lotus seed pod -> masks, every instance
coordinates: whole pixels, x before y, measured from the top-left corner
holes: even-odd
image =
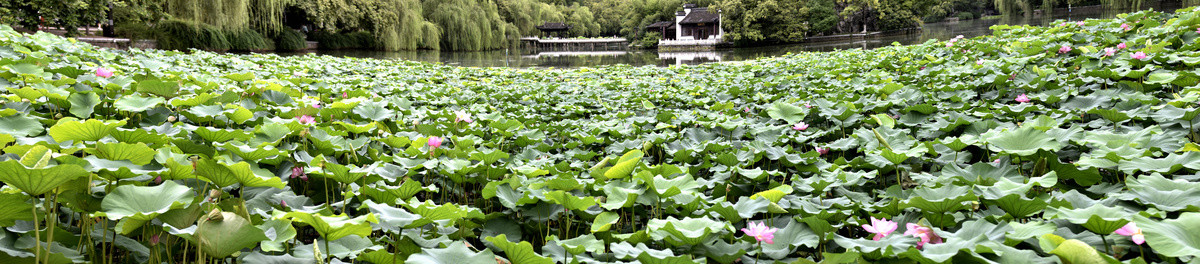
[[[55,119],[60,119],[64,116],[60,113],[58,113],[55,115]]]

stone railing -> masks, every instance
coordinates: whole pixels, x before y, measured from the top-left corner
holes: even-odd
[[[714,46],[722,42],[721,38],[700,39],[696,39],[684,38],[686,39],[668,40],[664,39],[659,41],[659,46]]]

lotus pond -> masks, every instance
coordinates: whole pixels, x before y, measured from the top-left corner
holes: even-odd
[[[412,62],[320,56],[224,55],[205,52],[112,51],[45,34],[27,35],[0,28],[0,85],[4,85],[0,123],[0,263],[208,263],[814,263],[1196,263],[1200,258],[1200,146],[1194,128],[1200,102],[1200,13],[1187,8],[1176,13],[1138,12],[1107,20],[1065,21],[1052,27],[996,26],[993,35],[867,50],[799,54],[742,62],[666,68],[621,66],[559,70],[452,67]]]

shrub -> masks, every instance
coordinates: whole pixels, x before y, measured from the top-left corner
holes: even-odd
[[[133,40],[136,39],[150,39],[154,38],[154,30],[149,26],[144,23],[138,22],[127,22],[115,25],[114,29],[116,36]]]
[[[276,49],[280,51],[294,51],[306,49],[306,41],[305,36],[302,32],[295,30],[288,29],[286,30],[282,30],[276,37]]]
[[[155,28],[155,37],[158,49],[179,50],[185,50],[194,48],[199,49],[219,51],[224,51],[230,49],[230,45],[224,33],[218,29],[210,25],[181,20],[176,20],[172,19],[158,24]]]
[[[255,51],[268,50],[272,49],[273,43],[259,33],[253,30],[246,29],[242,30],[225,31],[225,36],[229,43],[229,50],[234,51]]]
[[[974,19],[975,17],[973,13],[969,12],[961,12],[956,15],[956,17],[960,20],[967,20]]]
[[[319,43],[317,48],[325,50],[348,49],[374,49],[378,47],[377,42],[371,33],[364,31],[357,31],[359,32],[345,33],[313,32],[310,37]]]

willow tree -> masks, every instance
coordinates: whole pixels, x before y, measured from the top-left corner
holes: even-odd
[[[250,22],[250,12],[249,8],[250,0],[168,0],[166,9],[168,13],[178,19],[193,21],[211,25],[224,30],[236,30],[249,28]]]
[[[1032,15],[1033,7],[1029,0],[995,0],[994,4],[996,8],[1001,14],[1010,15],[1018,14],[1019,13],[1027,15]]]
[[[284,12],[285,8],[292,5],[292,0],[250,0],[249,9],[247,13],[249,17],[253,17],[250,23],[251,28],[268,36],[274,36],[287,27],[283,24],[284,16]]]
[[[419,0],[385,0],[377,2],[381,4],[373,8],[378,12],[368,12],[367,19],[372,26],[371,31],[378,39],[382,48],[386,50],[413,50],[421,48],[434,49],[440,49],[441,30],[433,23],[425,20],[423,13],[423,6]]]
[[[429,0],[424,2],[428,20],[438,25],[443,31],[441,45],[443,49],[472,51],[505,48],[511,43],[508,34],[508,23],[501,18],[496,4],[489,0]]]

